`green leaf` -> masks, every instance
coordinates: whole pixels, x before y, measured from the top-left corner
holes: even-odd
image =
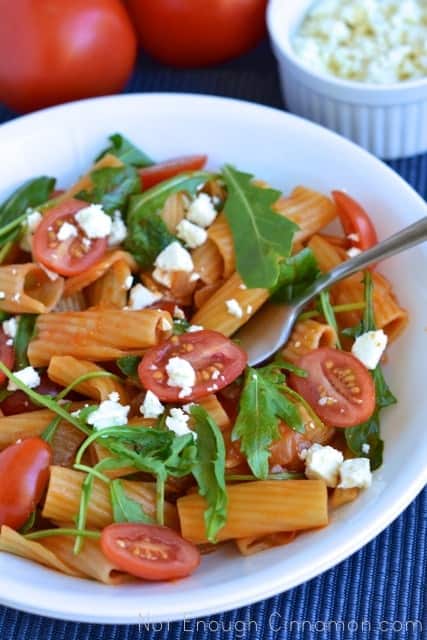
[[[135,380],[139,380],[138,373],[138,367],[141,360],[141,356],[125,356],[116,360],[116,363],[120,370],[125,376]]]
[[[378,408],[381,409],[397,403],[397,399],[393,394],[387,384],[384,377],[380,364],[372,373],[375,385],[376,393],[376,403]]]
[[[257,478],[264,479],[268,476],[269,468],[268,460],[270,455],[269,448],[272,442],[280,438],[278,426],[280,419],[284,420],[291,428],[299,432],[304,432],[304,425],[301,417],[295,405],[285,396],[284,376],[271,366],[259,369],[247,368],[244,385],[240,400],[239,412],[232,433],[232,440],[240,439],[240,446],[246,457],[252,472]]]
[[[127,496],[124,490],[122,482],[119,478],[111,481],[110,488],[110,494],[113,512],[114,522],[127,522],[136,523],[153,524],[153,520],[143,510],[142,505]]]
[[[111,154],[115,156],[125,164],[131,165],[137,167],[147,167],[154,164],[153,160],[145,153],[130,142],[127,138],[117,132],[109,137],[111,144],[99,154],[95,161],[97,161],[107,154]]]
[[[25,215],[28,208],[35,207],[47,201],[55,186],[56,179],[44,176],[27,181],[11,194],[7,200],[0,207],[0,246],[15,240],[20,232],[20,226],[26,216]]]
[[[55,416],[47,426],[41,434],[40,437],[48,443],[51,443],[53,438],[60,423],[62,419],[60,416]]]
[[[371,470],[377,469],[382,465],[383,459],[383,455],[384,443],[380,435],[380,430],[379,411],[376,411],[368,421],[360,425],[353,427],[344,430],[346,441],[352,452],[359,457],[368,457],[370,461]],[[363,445],[369,445],[369,452],[365,454]]]
[[[185,319],[175,319],[173,323],[173,334],[176,335],[181,335],[187,332],[189,328],[192,324]]]
[[[30,514],[28,518],[24,524],[20,529],[19,532],[21,535],[25,535],[29,533],[34,526],[36,521],[37,515],[37,511],[35,508]]]
[[[289,256],[294,234],[298,227],[290,220],[274,212],[272,206],[280,196],[280,192],[269,188],[261,188],[252,183],[253,176],[239,171],[227,164],[223,169],[223,176],[228,192],[224,211],[232,233],[236,255],[237,269],[246,286],[253,288],[266,288],[270,289],[276,286],[280,275],[280,262]]]
[[[19,370],[28,366],[29,362],[27,357],[28,345],[33,336],[36,322],[37,316],[33,314],[24,314],[19,317],[16,336],[14,340],[15,356],[15,369]]]
[[[289,303],[302,294],[306,288],[314,282],[320,273],[314,253],[309,248],[305,248],[298,253],[284,260],[279,266],[279,276],[278,281],[272,292],[271,301],[278,303]]]
[[[341,344],[339,336],[339,332],[333,308],[330,302],[330,297],[328,291],[322,291],[320,294],[320,301],[322,312],[325,318],[327,323],[333,328],[336,334],[336,344],[337,348],[342,349]]]
[[[158,254],[172,242],[177,239],[168,230],[159,214],[163,208],[168,196],[178,192],[185,192],[191,196],[195,196],[197,192],[212,176],[209,172],[195,171],[181,174],[163,182],[137,196],[131,198],[127,216],[128,235],[125,244],[126,249],[131,252],[138,263],[142,268],[147,269],[152,266]]]
[[[192,406],[191,414],[195,421],[194,427],[197,434],[197,453],[192,472],[198,484],[199,494],[205,498],[208,505],[204,515],[207,539],[211,542],[215,542],[218,531],[225,525],[227,517],[227,509],[228,499],[225,480],[225,449],[223,437],[217,425],[202,406]]]
[[[102,204],[103,210],[108,214],[111,214],[118,209],[123,211],[130,196],[140,192],[141,187],[139,177],[135,169],[129,165],[122,167],[106,167],[93,171],[90,175],[92,183],[92,187],[88,190],[81,191],[74,197],[92,203]]]

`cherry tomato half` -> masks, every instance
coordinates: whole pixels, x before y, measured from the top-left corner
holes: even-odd
[[[185,540],[174,531],[166,527],[141,524],[112,524],[103,529],[101,537],[101,548],[105,556],[118,568],[132,575],[146,580],[159,581],[171,580],[185,577],[193,573],[200,563],[200,553],[196,546]]]
[[[369,216],[362,206],[344,192],[340,191],[333,191],[332,193],[344,231],[347,236],[355,234],[358,238],[352,241],[353,246],[363,251],[370,248],[378,243],[378,239],[375,227]]]
[[[139,174],[141,179],[141,186],[144,191],[155,185],[163,181],[173,177],[183,172],[202,169],[207,161],[207,155],[194,155],[173,159],[144,168],[139,170]]]
[[[0,484],[0,525],[6,525],[16,530],[24,524],[42,497],[49,478],[49,468],[52,457],[51,447],[42,438],[35,437],[26,439],[8,447],[0,453],[0,476],[2,480]]]
[[[241,374],[246,365],[247,359],[246,353],[230,340],[218,332],[209,330],[203,330],[173,337],[146,352],[138,368],[138,373],[143,386],[157,395],[162,401],[184,403],[195,400],[223,388],[229,384]],[[175,356],[185,359],[191,364],[196,373],[196,383],[192,389],[192,393],[184,398],[179,397],[181,388],[167,385],[168,376],[165,369],[170,358]]]
[[[11,340],[4,332],[2,328],[0,328],[0,360],[4,365],[12,370],[15,358],[15,353],[13,345],[6,344]],[[2,372],[0,372],[0,385],[4,383],[6,379],[6,375]]]
[[[100,238],[89,240],[77,224],[74,215],[81,209],[89,205],[88,203],[74,199],[69,199],[55,206],[46,212],[35,232],[33,239],[33,253],[35,260],[44,265],[49,269],[61,275],[68,276],[79,274],[87,269],[101,258],[107,249],[107,238]],[[72,224],[78,229],[78,236],[62,241],[57,240],[57,233],[65,222]]]
[[[27,394],[20,390],[16,390],[3,400],[0,404],[0,408],[4,415],[7,416],[39,410],[40,406],[32,402],[27,395]],[[62,387],[50,380],[46,374],[41,375],[41,382],[39,386],[34,389],[40,394],[55,397],[62,388]]]
[[[325,347],[314,350],[301,357],[297,365],[308,372],[308,378],[303,378],[291,373],[289,377],[289,385],[299,393],[311,406],[325,424],[332,426],[344,428],[355,426],[364,422],[370,418],[375,409],[375,389],[373,380],[369,372],[359,360],[349,353]]]

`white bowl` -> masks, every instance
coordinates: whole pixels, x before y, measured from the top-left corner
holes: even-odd
[[[278,63],[282,91],[287,107],[290,111],[323,125],[347,137],[379,157],[388,159],[410,156],[427,151],[427,78],[385,85],[351,81],[313,71],[294,52],[291,39],[314,0],[270,0],[267,13],[267,22],[272,44]]]
[[[245,605],[293,587],[319,574],[350,555],[380,532],[409,504],[426,482],[426,445],[427,395],[425,391],[427,360],[420,355],[427,353],[426,287],[427,255],[425,248],[419,248],[388,262],[383,268],[395,284],[398,296],[411,313],[410,328],[392,349],[386,375],[401,402],[384,414],[385,464],[374,476],[373,486],[354,503],[339,511],[325,529],[303,535],[290,545],[246,558],[239,556],[232,546],[205,557],[200,568],[191,578],[171,584],[139,584],[110,587],[86,580],[70,578],[10,555],[0,553],[0,603],[50,616],[83,621],[111,623],[131,623],[165,621],[201,616]],[[248,103],[212,97],[166,94],[147,94],[110,97],[78,102],[29,115],[0,127],[0,151],[3,158],[0,197],[4,196],[25,179],[41,173],[59,176],[59,185],[68,185],[81,174],[104,145],[108,134],[119,131],[128,136],[155,158],[163,159],[193,152],[207,152],[213,168],[228,161],[267,180],[280,189],[289,190],[297,184],[306,184],[327,192],[333,188],[346,188],[364,204],[372,214],[382,238],[427,213],[426,204],[402,179],[380,162],[356,146],[322,128],[283,112]]]

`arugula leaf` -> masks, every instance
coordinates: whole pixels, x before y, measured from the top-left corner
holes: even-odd
[[[52,177],[43,176],[27,181],[16,190],[9,197],[0,207],[0,247],[16,239],[20,232],[21,223],[25,220],[27,208],[36,207],[48,200],[54,188],[56,180]]]
[[[278,281],[272,292],[271,301],[278,303],[288,303],[300,296],[307,287],[313,283],[320,273],[315,255],[310,248],[305,248],[298,253],[284,260],[279,266],[279,276]]]
[[[192,324],[185,319],[174,319],[173,326],[173,334],[176,335],[181,335],[187,332],[189,328]]]
[[[217,533],[226,524],[228,499],[225,481],[225,449],[223,437],[217,425],[203,407],[195,405],[191,408],[190,412],[195,421],[194,427],[197,434],[197,453],[192,472],[199,486],[199,494],[205,498],[208,505],[204,515],[207,538],[211,542],[215,542]]]
[[[122,373],[129,378],[139,380],[138,373],[138,367],[141,360],[141,356],[125,356],[116,360],[116,363]]]
[[[88,202],[101,204],[104,211],[108,214],[112,214],[116,209],[123,210],[129,197],[140,192],[141,188],[139,176],[134,168],[130,166],[122,167],[106,167],[93,171],[90,175],[92,183],[92,187],[88,190],[84,190],[78,193],[75,197]]]
[[[128,235],[125,244],[126,249],[131,253],[142,268],[146,269],[152,266],[158,254],[172,242],[177,239],[168,230],[164,222],[159,215],[168,197],[173,194],[182,191],[194,196],[202,185],[212,178],[212,174],[201,171],[182,173],[153,187],[139,195],[131,198],[127,216]]]
[[[339,336],[339,331],[338,326],[336,320],[334,311],[330,301],[329,291],[322,291],[320,294],[320,303],[323,314],[328,324],[334,329],[336,336],[336,344],[337,348],[342,349],[341,342]]]
[[[240,400],[240,409],[232,433],[232,440],[240,439],[242,450],[245,454],[252,472],[257,478],[264,479],[268,476],[269,468],[268,462],[269,454],[269,447],[273,441],[279,439],[279,419],[283,420],[293,429],[299,432],[304,432],[303,421],[296,407],[286,396],[285,376],[273,366],[272,365],[259,369],[247,368],[244,385]]]
[[[153,160],[146,154],[132,143],[125,137],[118,133],[110,135],[109,138],[111,144],[99,154],[95,161],[97,161],[107,154],[111,154],[115,156],[125,164],[131,165],[137,167],[147,167],[154,164]]]
[[[391,391],[386,382],[380,365],[379,364],[372,373],[375,385],[376,393],[376,399],[377,407],[381,409],[397,403],[397,399]]]
[[[51,443],[53,438],[60,423],[62,419],[60,416],[55,416],[47,426],[41,434],[40,437],[48,443]]]
[[[16,335],[14,342],[15,356],[15,369],[19,370],[28,366],[29,362],[27,357],[28,345],[33,336],[36,322],[37,316],[33,314],[24,314],[19,317]]]
[[[228,195],[225,203],[224,212],[231,229],[233,237],[237,263],[237,269],[244,283],[250,288],[273,288],[277,284],[280,273],[280,262],[290,254],[293,236],[298,227],[295,223],[273,211],[272,206],[280,196],[280,192],[269,188],[262,188],[255,185],[251,174],[240,172],[227,164],[223,169],[223,177],[227,187]]]
[[[145,513],[141,504],[128,497],[124,490],[122,482],[119,478],[111,481],[110,486],[110,494],[113,512],[114,522],[127,522],[136,523],[153,524],[152,518]]]

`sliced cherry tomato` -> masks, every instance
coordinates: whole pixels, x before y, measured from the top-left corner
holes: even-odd
[[[202,169],[207,160],[207,155],[194,155],[173,159],[144,168],[138,171],[141,178],[141,186],[144,191],[155,185],[174,176],[187,171]]]
[[[283,422],[279,424],[280,438],[270,446],[269,469],[279,466],[285,470],[291,472],[299,472],[304,470],[305,462],[298,456],[302,450],[311,446],[310,440],[303,434],[296,432]]]
[[[355,426],[364,422],[370,418],[375,409],[375,387],[370,373],[359,360],[349,353],[325,347],[314,350],[301,357],[297,365],[308,372],[308,378],[300,377],[292,373],[289,378],[289,384],[294,389],[307,401],[325,424],[332,426],[345,428]]]
[[[106,557],[118,568],[132,575],[146,580],[159,581],[171,580],[185,577],[193,573],[200,563],[200,553],[196,546],[185,540],[174,531],[166,527],[160,526],[140,524],[112,524],[103,529],[101,537],[101,548]]]
[[[40,406],[33,403],[23,391],[19,390],[14,392],[0,403],[0,408],[4,415],[9,416],[32,411],[39,410]],[[49,379],[47,375],[43,374],[41,378],[41,384],[34,390],[43,395],[52,396],[56,396],[62,388],[58,385]]]
[[[247,359],[246,353],[230,340],[217,332],[208,329],[173,337],[146,352],[138,368],[138,373],[143,386],[157,395],[162,401],[187,403],[224,388],[241,374],[246,365]],[[170,358],[175,356],[185,359],[191,364],[196,373],[196,383],[192,389],[191,395],[180,397],[181,388],[167,385],[168,376],[165,369]]]
[[[107,238],[101,238],[89,240],[77,224],[74,215],[81,209],[89,205],[88,203],[74,199],[69,199],[55,206],[46,212],[33,237],[33,252],[35,260],[44,265],[49,269],[61,275],[68,276],[79,274],[87,269],[101,258],[107,249]],[[57,233],[65,222],[72,224],[78,229],[78,236],[62,241],[57,240]]]
[[[351,241],[353,246],[363,251],[377,244],[378,239],[375,227],[369,216],[362,206],[344,192],[340,191],[333,191],[332,193],[344,231],[347,236],[355,235],[356,239]]]
[[[34,437],[19,442],[4,449],[0,454],[0,476],[2,480],[0,484],[0,525],[6,525],[16,530],[24,524],[42,497],[49,478],[49,468],[52,457],[51,447],[42,438]]]
[[[15,353],[14,348],[12,344],[7,344],[10,339],[4,332],[0,327],[0,360],[4,365],[12,370],[15,358]],[[0,372],[0,385],[4,383],[6,379],[6,375],[2,372]]]

